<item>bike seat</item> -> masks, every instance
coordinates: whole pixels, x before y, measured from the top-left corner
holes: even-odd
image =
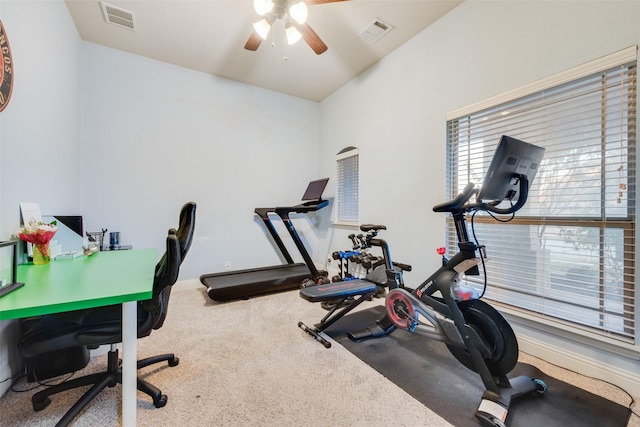
[[[386,226],[384,225],[364,224],[360,225],[360,230],[364,232],[375,231],[382,230],[386,230]]]

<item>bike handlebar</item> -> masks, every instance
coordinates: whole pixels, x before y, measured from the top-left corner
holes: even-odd
[[[469,182],[465,187],[462,192],[458,194],[455,198],[449,201],[441,203],[433,207],[433,212],[454,212],[462,210],[466,210],[464,208],[468,201],[474,193],[477,193],[477,190],[472,182]]]
[[[519,194],[518,201],[513,205],[508,208],[500,208],[496,207],[501,201],[492,202],[488,203],[484,203],[480,202],[479,205],[485,205],[478,208],[479,209],[484,210],[503,215],[507,215],[512,214],[516,212],[523,207],[527,200],[528,196],[529,184],[528,179],[526,175],[517,175],[513,177],[516,177],[519,181],[519,188],[518,192]]]
[[[501,200],[486,202],[480,201],[472,204],[468,203],[470,198],[479,191],[476,186],[471,182],[466,185],[462,192],[457,195],[454,199],[437,205],[433,207],[433,212],[448,212],[452,213],[479,210],[487,211],[502,215],[508,215],[514,213],[523,207],[527,200],[529,185],[527,175],[514,174],[513,177],[518,179],[519,183],[519,194],[518,201],[513,205],[507,208],[500,208],[496,207],[503,201]]]

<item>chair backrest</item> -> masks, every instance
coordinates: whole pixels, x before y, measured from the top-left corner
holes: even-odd
[[[176,230],[172,228],[168,232],[166,240],[166,250],[159,262],[157,263],[154,276],[153,293],[152,300],[161,295],[163,291],[172,286],[177,280],[182,260],[180,253],[180,243],[176,234]]]
[[[190,248],[195,228],[195,220],[196,204],[188,201],[181,210],[178,230],[170,228],[166,241],[166,252],[156,266],[155,272],[152,299],[139,302],[139,319],[147,317],[149,321],[139,323],[138,337],[149,335],[152,329],[159,329],[163,324],[167,314],[169,299],[172,287],[178,279],[180,267]]]
[[[194,232],[195,226],[196,202],[189,202],[182,206],[179,221],[179,226],[176,234],[180,242],[180,246],[181,260],[184,260],[190,248]]]

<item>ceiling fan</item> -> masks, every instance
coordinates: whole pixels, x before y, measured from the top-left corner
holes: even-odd
[[[255,12],[263,18],[253,24],[254,30],[247,41],[244,48],[251,51],[256,51],[260,45],[262,41],[266,39],[275,20],[280,19],[285,20],[285,30],[288,45],[296,42],[301,38],[306,42],[317,55],[324,53],[328,48],[322,40],[312,28],[306,22],[308,12],[307,5],[312,5],[337,2],[347,0],[253,0]]]

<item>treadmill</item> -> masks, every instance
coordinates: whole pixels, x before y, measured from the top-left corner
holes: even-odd
[[[262,208],[255,208],[254,212],[261,218],[286,261],[286,264],[202,275],[199,280],[207,289],[207,293],[212,300],[221,301],[246,298],[257,295],[299,288],[304,279],[317,280],[321,277],[326,277],[328,273],[317,269],[296,230],[289,216],[292,213],[304,213],[314,212],[325,207],[329,204],[328,200],[321,199],[329,178],[311,181],[303,195],[301,204],[293,206]],[[303,258],[305,263],[295,263],[270,219],[269,214],[275,214],[279,216]]]

